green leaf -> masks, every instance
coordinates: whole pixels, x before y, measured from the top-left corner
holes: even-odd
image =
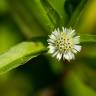
[[[85,0],[81,0],[81,1],[72,15],[72,16],[69,22],[68,26],[70,27],[71,26],[76,27],[78,22],[80,18],[80,15],[81,17],[83,13],[82,12],[84,11],[84,7],[85,7],[87,1]]]
[[[96,43],[96,35],[83,34],[80,34],[81,43]]]
[[[86,34],[90,33],[94,33],[95,32],[95,28],[96,16],[95,12],[96,14],[96,8],[95,10],[96,6],[96,0],[90,0],[92,1],[87,0],[89,1],[87,2],[85,8],[83,10],[82,15],[81,15],[79,20],[78,21],[77,26],[79,33],[88,33]]]
[[[0,74],[2,74],[11,70],[23,64],[29,60],[39,55],[40,53],[45,51],[46,49],[43,45],[42,43],[36,42],[38,43],[28,42],[23,42],[19,44],[15,46],[14,46],[4,53],[3,52],[0,56]]]
[[[39,23],[35,18],[31,12],[30,12],[28,8],[26,8],[26,6],[21,2],[19,1],[21,0],[17,1],[19,0],[12,1],[14,0],[8,0],[10,1],[9,4],[11,8],[10,9],[13,17],[16,22],[21,29],[22,31],[26,38],[27,37],[29,39],[31,39],[37,37],[35,38],[39,37],[43,36],[43,37],[47,35],[47,34],[44,29],[43,29]]]
[[[67,19],[68,19],[67,13],[65,12],[64,4],[65,4],[65,0],[46,0],[47,2],[49,2],[50,5],[52,6],[53,9],[55,10],[58,14],[59,15],[59,20],[58,21],[59,22],[59,26],[61,25],[62,27],[64,25],[67,23]],[[45,1],[45,0],[44,0]]]
[[[0,23],[0,52],[5,52],[5,50],[11,47],[12,46],[13,46],[18,43],[24,40],[24,38],[22,34],[21,35],[20,31],[15,25],[10,18],[11,17],[5,16],[1,18],[2,20]]]
[[[25,3],[26,8],[30,9],[29,10],[33,15],[33,17],[34,15],[36,19],[40,24],[47,32],[51,32],[54,28],[54,26],[49,17],[47,14],[46,10],[45,9],[42,4],[41,0],[27,0],[27,3],[26,0],[22,3],[24,4]]]
[[[71,71],[69,75],[68,73],[68,77],[67,75],[65,82],[64,80],[65,87],[68,91],[68,96],[96,96],[96,92],[93,90],[91,89],[93,88],[88,87],[90,86],[85,85],[83,81],[75,74],[76,73]]]
[[[4,14],[4,13],[8,12],[8,6],[6,0],[0,0],[0,14]]]

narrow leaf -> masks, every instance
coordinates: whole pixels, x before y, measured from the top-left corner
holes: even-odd
[[[82,43],[96,43],[96,35],[83,34],[80,34],[81,42]]]
[[[0,74],[2,74],[15,68],[23,64],[29,60],[39,55],[40,53],[45,51],[47,49],[42,45],[44,44],[37,42],[39,43],[27,42],[23,42],[13,47],[8,50],[6,50],[8,51],[0,55]]]

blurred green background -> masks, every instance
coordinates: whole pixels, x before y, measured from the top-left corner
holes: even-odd
[[[46,45],[47,47],[47,39],[49,34],[51,34],[52,30],[55,28],[64,26],[65,27],[70,27],[70,26],[76,30],[78,34],[96,35],[96,0],[0,0],[0,54],[1,54],[13,46],[23,41],[35,41],[33,42],[39,41]],[[61,63],[63,62],[59,62],[46,53],[42,54],[38,56],[21,66],[17,68],[12,70],[6,74],[0,75],[0,96],[96,96],[96,44],[90,43],[86,43],[88,44],[83,43],[82,45],[83,47],[81,53],[79,53],[74,61],[70,62],[71,63],[67,65]],[[85,37],[85,39],[89,39],[87,38]]]

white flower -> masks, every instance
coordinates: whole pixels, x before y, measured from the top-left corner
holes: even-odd
[[[61,59],[65,60],[65,59],[69,61],[72,59],[75,59],[74,53],[75,55],[78,51],[79,53],[81,49],[81,46],[77,44],[81,43],[80,42],[80,36],[76,36],[75,30],[72,30],[70,27],[69,29],[62,27],[62,28],[61,32],[59,28],[57,30],[55,29],[49,37],[48,41],[49,47],[48,45],[49,51],[49,53],[54,54],[51,56],[55,57],[54,56],[59,60]]]

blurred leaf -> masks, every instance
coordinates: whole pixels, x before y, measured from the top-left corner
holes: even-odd
[[[45,10],[48,17],[54,26],[55,29],[59,24],[60,17],[59,16],[57,12],[56,13],[56,9],[55,11],[54,9],[49,3],[47,0],[41,0],[42,5],[44,9]],[[54,28],[50,29],[50,31],[54,30],[52,29]]]
[[[18,43],[24,40],[24,38],[22,34],[21,34],[19,29],[18,31],[18,27],[16,27],[14,23],[10,20],[8,16],[1,18],[2,20],[0,23],[0,52],[4,52],[5,50]],[[6,19],[7,17],[7,21]]]
[[[64,8],[64,1],[66,0],[62,0],[58,3],[57,1],[37,0],[26,0],[28,1],[24,0],[22,3],[22,0],[9,0],[9,3],[12,14],[14,18],[24,32],[25,34],[26,32],[29,37],[32,35],[39,36],[43,36],[50,33],[51,31],[52,33],[52,30],[58,26],[59,26],[59,27],[64,25],[65,24],[66,24],[67,17],[66,12],[65,13],[63,6]]]
[[[59,18],[58,19],[58,24],[59,22],[58,26],[62,26],[66,24],[68,17],[67,19],[67,15],[64,8],[65,0],[46,0],[48,3],[49,1],[49,3],[52,7],[58,14]],[[44,1],[45,0],[43,0],[43,1]],[[55,17],[55,16],[54,15],[54,17]]]
[[[43,45],[42,43],[38,43],[28,42],[24,42],[22,43],[21,43],[11,48],[7,51],[4,53],[0,55],[0,74],[2,74],[13,69],[14,68],[15,68],[25,63],[29,60],[37,56],[42,52],[46,50],[46,49]]]
[[[28,96],[29,93],[33,93],[32,90],[32,85],[31,81],[26,74],[22,72],[17,72],[19,71],[16,72],[15,70],[15,72],[11,74],[7,81],[4,83],[6,83],[4,89],[3,87],[4,96]],[[10,85],[11,83],[11,87]]]
[[[80,34],[81,43],[96,43],[96,35],[92,35],[84,34]]]
[[[16,1],[12,0],[8,0],[11,2],[9,2],[11,14],[18,25],[26,37],[29,39],[36,37],[39,37],[47,35],[44,29],[45,28],[42,28],[40,24],[38,22],[33,15],[26,6],[27,5],[25,5],[21,2],[17,0]]]
[[[11,2],[13,2],[13,5],[15,5],[15,3],[14,2],[16,2],[16,3],[21,4],[27,9],[28,12],[30,13],[30,15],[34,16],[36,20],[36,22],[38,22],[42,26],[42,28],[44,28],[47,32],[51,32],[53,30],[54,26],[48,15],[47,15],[47,13],[45,9],[43,6],[41,0],[28,0],[26,1],[26,0],[24,0],[23,3],[22,0],[20,1],[20,0],[17,1],[16,0],[10,0],[10,4],[12,4]],[[16,6],[15,8],[17,8]],[[23,11],[21,9],[20,10]],[[28,16],[27,18],[29,18]],[[17,6],[18,6],[18,5]],[[20,6],[20,5],[19,5]]]
[[[95,33],[96,28],[95,24],[96,26],[96,0],[90,0],[92,1],[88,0],[88,2],[86,4],[85,8],[84,8],[81,16],[80,17],[79,21],[77,25],[78,25],[79,31],[81,33],[92,33],[90,34]]]
[[[88,33],[86,34],[91,33],[95,33],[96,27],[95,28],[96,22],[96,17],[95,19],[96,15],[96,6],[95,8],[96,4],[96,0],[90,0],[92,1],[88,0],[82,0],[81,2],[74,13],[73,14],[70,21],[68,26],[72,26],[80,33]]]
[[[0,14],[5,13],[8,11],[8,6],[6,0],[0,0]]]
[[[78,20],[79,22],[80,17],[82,14],[83,9],[86,5],[87,0],[81,0],[75,11],[73,13],[68,25],[70,27],[71,26],[76,27],[77,25]]]
[[[67,96],[96,96],[96,94],[94,90],[93,90],[88,86],[84,85],[84,84],[80,79],[79,77],[74,74],[75,73],[71,71],[67,78],[66,79],[65,83],[64,83],[68,91],[68,93],[69,95]]]
[[[46,11],[42,5],[42,4],[41,0],[34,0],[30,1],[32,0],[27,0],[27,2],[26,3],[29,8],[30,11],[31,9],[31,11],[36,18],[43,27],[43,28],[47,30],[48,32],[53,30],[54,26],[50,19],[49,18]]]

